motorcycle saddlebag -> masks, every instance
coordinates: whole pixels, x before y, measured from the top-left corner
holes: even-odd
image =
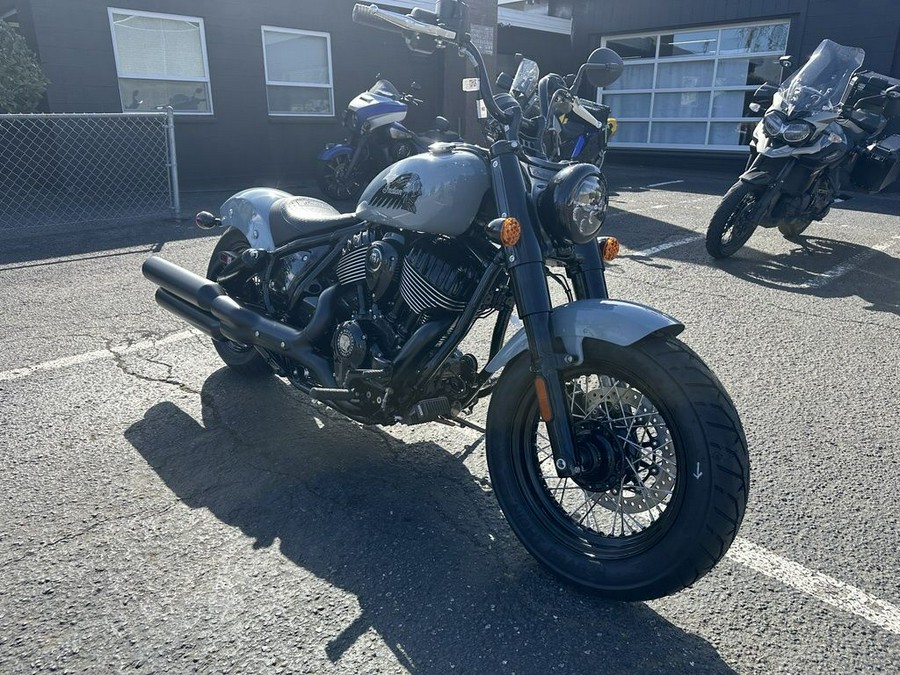
[[[861,153],[856,162],[851,173],[851,181],[856,185],[867,192],[874,193],[880,192],[890,185],[900,177],[900,134],[893,134],[869,146]]]

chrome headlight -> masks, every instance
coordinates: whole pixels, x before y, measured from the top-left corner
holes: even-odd
[[[799,121],[786,124],[783,128],[781,134],[786,143],[793,144],[802,143],[808,139],[814,131],[814,127],[810,124],[806,122]]]
[[[539,200],[539,212],[543,227],[556,243],[561,244],[572,242],[579,244],[587,243],[594,239],[605,220],[608,208],[609,197],[606,179],[596,166],[589,164],[575,164],[560,171],[548,184],[547,188]]]

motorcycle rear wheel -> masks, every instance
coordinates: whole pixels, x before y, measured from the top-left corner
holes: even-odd
[[[584,590],[617,600],[645,600],[665,596],[693,584],[721,559],[736,536],[746,508],[749,483],[749,460],[744,432],[732,402],[717,379],[695,353],[675,338],[651,337],[627,348],[585,340],[585,362],[563,372],[579,453],[592,452],[604,459],[576,478],[558,478],[539,417],[529,353],[524,353],[507,365],[493,393],[487,421],[487,461],[493,488],[507,521],[526,549],[556,575]]]
[[[747,242],[759,223],[752,219],[753,211],[761,193],[759,188],[750,185],[739,180],[728,191],[713,214],[706,233],[706,249],[713,258],[724,258],[733,255]]]
[[[214,347],[222,360],[233,370],[243,376],[255,378],[271,375],[273,370],[263,357],[254,347],[229,340],[213,340]],[[249,243],[241,232],[235,229],[229,229],[220,238],[211,256],[207,271],[207,278],[215,280],[226,263],[226,255],[233,254],[238,255],[250,247]],[[227,289],[237,299],[243,299],[239,290],[233,289]],[[250,293],[254,291],[247,289]]]
[[[317,182],[319,187],[326,196],[334,200],[344,201],[357,199],[362,192],[366,182],[358,167],[352,172],[348,172],[349,164],[351,159],[349,155],[344,154],[335,156],[328,160],[318,160],[316,171]]]

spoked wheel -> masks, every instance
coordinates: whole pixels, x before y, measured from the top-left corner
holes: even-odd
[[[729,257],[739,250],[749,239],[758,225],[754,212],[762,193],[760,189],[740,181],[730,188],[712,216],[706,235],[706,247],[709,254],[716,258]]]
[[[559,576],[583,588],[614,599],[637,600],[661,597],[690,585],[713,567],[734,539],[743,516],[749,480],[749,465],[745,438],[735,409],[718,381],[694,353],[676,339],[650,338],[626,348],[586,340],[584,364],[564,372],[565,386],[579,459],[585,471],[575,478],[560,478],[555,471],[552,451],[539,416],[528,354],[522,355],[507,366],[493,394],[488,418],[487,457],[493,487],[507,520],[528,551]]]
[[[350,200],[355,199],[361,194],[364,187],[364,178],[359,170],[358,165],[351,173],[349,169],[351,159],[349,155],[344,154],[335,156],[328,160],[319,160],[317,171],[317,176],[319,187],[329,198],[337,200]]]
[[[230,340],[213,340],[213,344],[218,354],[227,365],[238,373],[247,377],[260,377],[273,374],[272,368],[253,346]],[[241,232],[230,228],[220,238],[212,254],[207,271],[207,278],[215,280],[227,264],[245,250],[249,248],[249,244]],[[252,280],[246,283],[242,289],[227,289],[237,299],[256,301],[261,292]]]

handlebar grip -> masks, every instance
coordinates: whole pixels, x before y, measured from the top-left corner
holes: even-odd
[[[393,32],[402,32],[398,27],[386,21],[382,17],[377,14],[379,8],[375,5],[366,5],[359,3],[355,3],[352,13],[352,18],[353,22],[386,31]]]

